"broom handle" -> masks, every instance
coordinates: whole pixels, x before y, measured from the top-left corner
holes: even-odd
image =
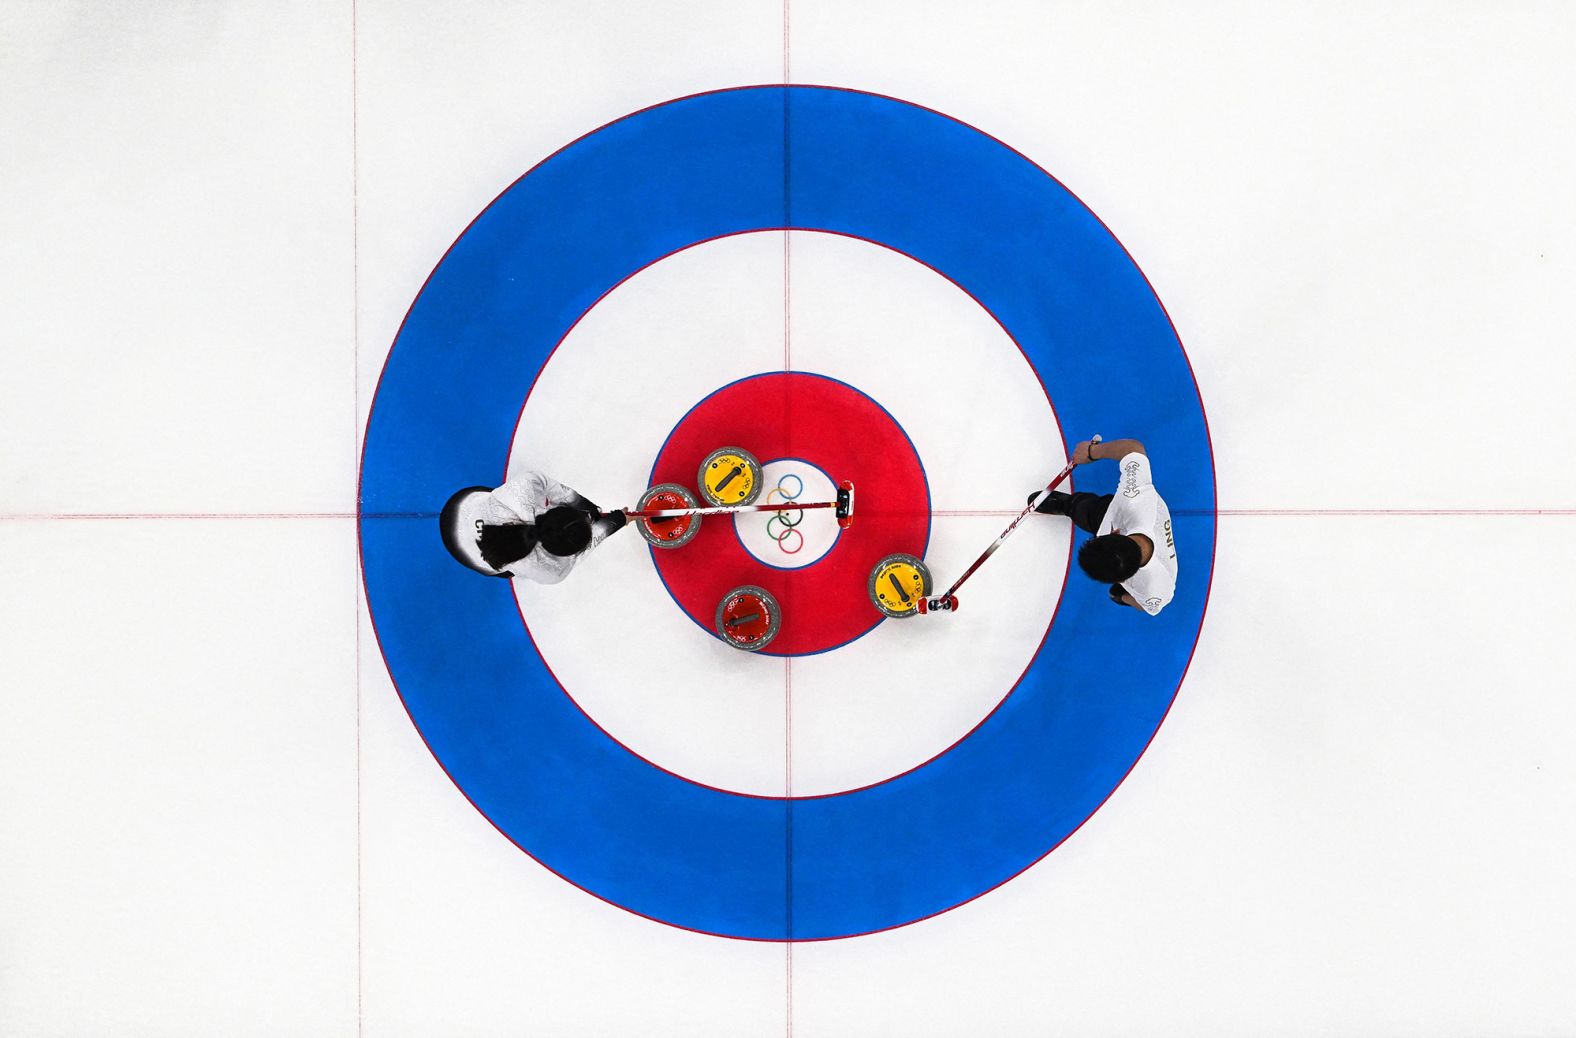
[[[633,518],[679,517],[689,515],[711,515],[747,512],[780,511],[796,509],[836,508],[837,502],[827,502],[789,503],[778,504],[722,506],[651,510],[625,510],[626,516]]]
[[[1066,466],[1040,493],[1036,495],[1002,533],[941,597],[944,598],[952,596],[972,574],[979,569],[990,556],[994,553],[1025,517],[1039,505],[1046,495],[1070,475],[1077,464],[1070,460]],[[1094,435],[1090,441],[1091,445],[1102,442],[1101,435]]]

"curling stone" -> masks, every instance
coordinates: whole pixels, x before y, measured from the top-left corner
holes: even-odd
[[[653,546],[667,549],[678,548],[689,542],[699,530],[702,516],[697,515],[671,517],[642,517],[637,519],[637,528],[645,540]],[[655,510],[699,507],[696,497],[681,484],[667,483],[651,487],[640,497],[636,510]]]
[[[770,643],[777,634],[781,625],[781,608],[774,596],[762,587],[746,585],[734,589],[726,594],[718,605],[715,616],[715,627],[720,637],[731,646],[749,652],[758,651]]]
[[[884,615],[894,618],[907,618],[917,614],[920,602],[932,592],[932,579],[929,569],[922,560],[910,554],[896,553],[881,559],[871,571],[867,586],[871,603]]]
[[[697,485],[703,498],[713,506],[732,506],[753,504],[762,491],[762,468],[754,455],[742,448],[724,447],[709,453],[701,464],[697,476]]]

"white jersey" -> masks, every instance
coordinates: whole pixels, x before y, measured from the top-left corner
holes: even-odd
[[[1177,561],[1169,509],[1154,487],[1148,460],[1144,454],[1132,452],[1119,460],[1120,481],[1098,530],[1098,536],[1112,533],[1145,535],[1152,541],[1154,549],[1150,559],[1134,576],[1121,585],[1147,614],[1154,615],[1173,599],[1176,587]]]
[[[533,523],[538,515],[556,506],[573,504],[581,497],[575,491],[542,473],[527,471],[487,494],[479,493],[461,503],[457,525],[464,530],[479,530],[480,523],[495,524]],[[544,584],[556,584],[564,579],[582,556],[597,546],[617,527],[612,522],[592,521],[592,538],[586,548],[575,556],[554,556],[539,544],[522,558],[498,571]],[[490,569],[477,555],[478,568]]]

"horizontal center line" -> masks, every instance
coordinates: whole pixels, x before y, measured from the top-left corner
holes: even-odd
[[[430,520],[439,516],[437,511],[410,511],[406,512],[370,512],[359,515],[354,512],[188,512],[22,513],[0,514],[0,521],[24,522],[59,521],[214,520],[310,520],[407,519]],[[1172,509],[1173,516],[1215,515],[1221,517],[1405,517],[1447,516],[1478,517],[1576,516],[1576,508],[1222,508],[1213,510]],[[936,517],[1012,517],[1020,512],[1001,509],[936,509],[927,513]],[[896,510],[870,509],[864,515],[886,516],[915,513]]]

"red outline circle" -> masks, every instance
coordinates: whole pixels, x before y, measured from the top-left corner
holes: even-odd
[[[543,863],[526,848],[520,845],[503,830],[493,820],[465,791],[448,771],[441,760],[433,751],[424,734],[416,723],[399,689],[398,684],[389,668],[376,623],[372,620],[370,603],[366,597],[366,576],[362,558],[362,547],[361,524],[358,520],[357,527],[357,544],[358,566],[362,569],[361,580],[363,601],[367,602],[368,619],[371,623],[374,639],[379,649],[379,654],[392,687],[400,698],[401,704],[411,722],[412,728],[416,730],[434,761],[464,799],[484,818],[495,828],[503,838],[548,872],[576,889],[580,890],[595,899],[626,913],[667,927],[708,936],[754,943],[788,944],[795,943],[813,943],[842,940],[886,932],[914,925],[958,909],[992,892],[1026,872],[1052,853],[1075,834],[1094,817],[1120,788],[1140,762],[1167,719],[1190,669],[1192,661],[1196,654],[1198,642],[1202,637],[1204,624],[1207,619],[1208,607],[1213,585],[1213,576],[1216,557],[1219,551],[1219,527],[1216,523],[1215,536],[1215,549],[1212,553],[1209,562],[1210,569],[1207,579],[1203,606],[1201,610],[1198,634],[1195,638],[1194,646],[1178,680],[1177,689],[1150,738],[1127,771],[1089,815],[1063,838],[1038,857],[1028,863],[1022,868],[969,898],[925,916],[892,926],[879,928],[861,932],[820,938],[797,939],[787,938],[759,938],[715,933],[666,921],[619,904],[587,888]],[[993,135],[963,120],[932,108],[886,94],[833,85],[800,83],[759,83],[730,87],[725,87],[696,92],[669,99],[646,106],[603,124],[590,130],[562,146],[540,160],[503,189],[484,207],[476,215],[457,236],[435,264],[412,299],[411,303],[395,334],[380,370],[377,385],[381,385],[383,379],[386,374],[392,351],[393,343],[397,341],[418,301],[438,270],[458,243],[493,205],[518,183],[537,169],[557,155],[592,135],[620,122],[660,107],[693,98],[741,90],[758,89],[783,89],[789,87],[805,87],[832,90],[884,99],[934,114],[978,133],[1018,156],[1054,183],[1082,206],[1085,211],[1106,231],[1128,259],[1150,290],[1151,295],[1159,306],[1177,342],[1193,383],[1199,402],[1201,417],[1203,421],[1206,442],[1209,448],[1211,467],[1211,480],[1216,490],[1216,498],[1218,502],[1218,482],[1216,481],[1218,474],[1215,469],[1212,437],[1210,433],[1207,412],[1193,367],[1185,346],[1176,328],[1175,323],[1159,294],[1155,292],[1152,283],[1126,247],[1099,215],[1086,204],[1078,194],[1027,155]],[[363,427],[362,442],[358,462],[357,495],[357,505],[359,513],[362,497],[362,483],[365,466],[367,439]],[[522,413],[531,393],[534,389],[541,372],[551,360],[551,352],[528,389],[521,406]],[[621,284],[640,271],[636,270],[610,288],[587,308],[587,312]],[[813,228],[759,228],[735,233],[754,233],[758,231],[817,230]],[[534,649],[540,657],[540,650],[526,625],[522,616],[521,620]],[[565,337],[584,316],[584,312],[566,331]],[[1047,628],[1046,635],[1054,624],[1056,615],[1054,611],[1051,623]],[[1043,649],[1044,635],[1036,651],[1036,655]],[[1055,415],[1054,402],[1050,401],[1048,392],[1047,399],[1052,408],[1053,418]],[[734,236],[731,234],[717,236],[707,241]],[[694,242],[683,248],[689,248],[706,242]],[[506,478],[508,466],[508,459],[506,455],[504,478]],[[544,657],[543,662],[550,674],[553,674]],[[1037,380],[1040,374],[1030,363],[1030,369],[1035,371]],[[553,349],[556,353],[557,346],[562,344],[562,337]],[[587,715],[587,719],[595,726],[596,722]],[[870,242],[883,247],[888,247],[879,242]],[[668,255],[676,254],[684,249],[679,249]],[[914,257],[909,257],[917,262],[924,262]],[[1060,602],[1059,598],[1056,612],[1059,612]],[[1070,567],[1071,552],[1069,552],[1069,565]],[[826,233],[840,233],[833,230]],[[666,257],[659,257],[654,263]],[[1060,434],[1060,424],[1058,419],[1058,430]],[[1065,575],[1063,586],[1065,595]],[[968,292],[959,285],[960,290]],[[1065,434],[1061,435],[1065,443]],[[1070,543],[1073,535],[1069,534]],[[854,235],[846,235],[850,237],[859,237]],[[515,422],[517,429],[519,419]],[[1010,339],[1012,333],[1007,332]],[[1007,331],[1004,325],[1002,330]],[[1019,679],[1021,683],[1022,674]],[[556,682],[556,675],[553,675]],[[989,309],[985,308],[989,314]],[[1042,379],[1041,384],[1044,389]]]

